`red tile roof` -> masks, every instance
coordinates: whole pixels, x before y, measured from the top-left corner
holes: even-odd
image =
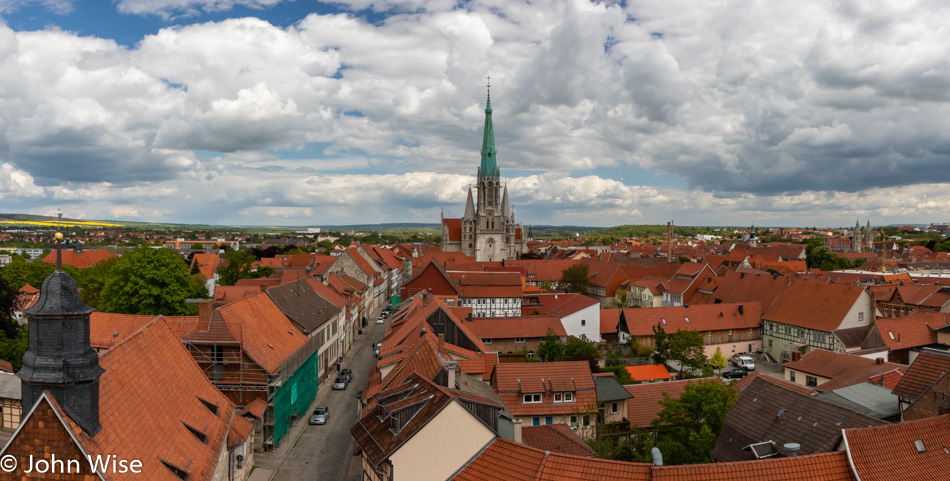
[[[923,312],[919,311],[907,317],[878,318],[874,321],[885,345],[892,350],[904,349],[929,345],[936,342],[934,330],[950,324],[950,314],[938,312]]]
[[[785,290],[789,283],[788,279],[782,276],[774,277],[770,275],[742,273],[734,271],[729,271],[721,278],[718,286],[713,296],[713,300],[724,303],[736,303],[754,301],[761,301],[763,313],[771,307],[777,297]]]
[[[640,463],[630,463],[552,453],[548,454],[541,450],[497,437],[493,442],[451,479],[462,481],[571,481],[576,480],[623,481],[649,480],[651,465]]]
[[[338,308],[342,308],[345,306],[346,300],[333,289],[314,278],[308,278],[307,281],[316,293],[329,302]]]
[[[496,366],[493,384],[498,395],[512,414],[518,416],[568,414],[596,404],[596,391],[589,364],[585,361],[567,361],[563,362],[501,363]],[[574,403],[554,403],[552,392],[574,392]],[[523,403],[523,394],[542,393],[542,403]]]
[[[627,401],[627,411],[625,416],[633,427],[645,428],[650,426],[652,421],[662,409],[661,402],[665,393],[676,400],[680,397],[688,384],[697,382],[702,379],[686,380],[652,383],[625,385],[624,387],[634,398]]]
[[[448,233],[448,241],[461,241],[461,218],[444,218],[443,221]]]
[[[581,294],[571,293],[545,294],[535,294],[541,305],[540,309],[536,307],[524,308],[523,311],[533,312],[536,308],[542,314],[548,314],[563,317],[577,312],[582,309],[599,304],[597,300]]]
[[[190,268],[192,272],[197,268],[200,273],[207,279],[212,279],[223,261],[217,253],[195,253],[192,259],[192,262]]]
[[[626,370],[634,381],[640,382],[644,381],[665,380],[672,378],[672,374],[668,372],[664,365],[655,364],[654,365],[626,366]]]
[[[928,480],[947,479],[950,456],[947,451],[950,446],[950,414],[936,418],[863,428],[845,429],[844,434],[855,473],[863,481],[903,479]],[[914,444],[918,441],[922,443],[922,453]]]
[[[761,321],[761,306],[759,302],[749,302],[741,304],[714,304],[667,307],[618,309],[600,309],[602,330],[605,324],[616,326],[622,312],[630,336],[653,336],[653,328],[660,323],[668,333],[679,330],[693,330],[702,332],[735,329],[746,329],[759,328]]]
[[[82,250],[78,253],[73,249],[62,249],[62,265],[71,265],[81,270],[92,266],[109,259],[117,257],[115,254],[103,249]],[[48,255],[43,258],[41,262],[45,262],[56,265],[56,251],[51,251]]]
[[[793,281],[777,299],[764,315],[764,319],[776,322],[827,332],[831,332],[837,330],[854,305],[858,302],[864,292],[864,288],[856,286],[803,281]]]
[[[528,281],[541,283],[542,281],[556,282],[561,279],[564,270],[576,264],[578,261],[570,260],[559,260],[547,259],[543,260],[531,259],[526,259],[522,260],[506,260],[504,265],[509,266],[522,267],[526,270]]]
[[[249,403],[241,410],[240,415],[249,415],[259,419],[261,419],[264,412],[266,408],[266,403],[262,399],[258,398]]]
[[[463,297],[470,298],[520,298],[523,294],[523,284],[520,274],[511,272],[447,271],[448,275]]]
[[[353,247],[348,247],[346,251],[353,259],[363,272],[368,276],[375,276],[377,272],[374,268],[361,254],[357,248]]]
[[[470,322],[466,321],[464,325],[474,333],[479,339],[503,339],[526,338],[539,338],[544,337],[550,328],[557,336],[567,336],[559,317],[555,316],[525,316],[516,318],[510,317],[475,318]]]
[[[158,316],[149,315],[116,314],[95,311],[90,316],[90,344],[95,349],[107,349],[125,340],[154,322]]]
[[[652,467],[652,481],[728,481],[740,479],[780,481],[856,481],[848,462],[847,452],[839,451],[787,458],[777,458],[751,461],[675,466]]]
[[[566,424],[553,424],[538,426],[523,426],[522,431],[523,444],[539,449],[556,453],[587,457],[596,457],[597,453]]]
[[[862,383],[867,382],[869,377],[895,370],[906,372],[906,365],[885,362],[879,365],[876,360],[853,355],[841,354],[821,349],[815,349],[806,354],[798,361],[785,362],[785,368],[812,374],[831,379],[817,387],[819,391],[827,391]]]
[[[912,400],[916,399],[928,389],[946,373],[950,371],[950,353],[926,349],[921,351],[911,365],[906,369],[902,378],[893,389],[893,394]]]
[[[219,304],[226,304],[248,297],[252,296],[262,291],[262,285],[256,285],[249,286],[243,285],[236,285],[234,286],[216,286],[214,290],[214,301]]]
[[[306,342],[307,336],[301,333],[287,316],[282,312],[268,295],[264,292],[222,307],[217,310],[232,332],[239,332],[244,351],[257,363],[271,374],[276,374],[285,360]]]
[[[143,462],[142,472],[154,479],[178,479],[161,461],[166,461],[187,471],[191,480],[208,480],[215,470],[222,446],[225,442],[234,410],[233,404],[212,385],[184,347],[160,318],[155,318],[153,322],[100,356],[100,364],[106,370],[100,379],[100,420],[102,428],[95,436],[89,436],[60,410],[70,430],[88,454],[116,455],[120,459],[137,459]],[[186,426],[190,426],[206,435],[205,441],[200,439]],[[206,403],[216,406],[217,414],[213,413]],[[105,479],[119,479],[119,474]]]

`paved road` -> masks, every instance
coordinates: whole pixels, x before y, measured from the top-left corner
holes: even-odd
[[[374,343],[382,340],[386,325],[375,325],[376,315],[368,316],[370,324],[363,335],[359,336],[349,354],[344,358],[343,367],[352,369],[354,378],[345,391],[331,391],[322,404],[329,408],[330,415],[326,425],[307,425],[297,442],[291,449],[273,479],[277,481],[318,480],[359,480],[361,476],[359,465],[359,458],[354,456],[355,442],[348,429],[357,422],[358,394],[366,384],[368,374],[375,365],[375,357],[372,347]],[[332,375],[328,382],[332,382]]]

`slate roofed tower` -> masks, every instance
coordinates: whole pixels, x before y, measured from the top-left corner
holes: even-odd
[[[859,220],[856,220],[856,224],[852,236],[852,251],[857,252],[862,251],[862,240],[861,229]]]
[[[25,410],[29,410],[45,391],[49,391],[66,413],[90,436],[95,435],[101,428],[99,417],[99,379],[104,371],[99,364],[99,357],[90,345],[90,313],[94,310],[81,301],[75,280],[62,270],[61,255],[62,234],[57,232],[57,270],[43,281],[40,298],[36,304],[25,312],[28,317],[29,340],[28,349],[23,357],[22,368],[17,374],[21,381],[22,404]]]

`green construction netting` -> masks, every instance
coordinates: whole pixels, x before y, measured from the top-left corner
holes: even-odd
[[[317,393],[318,387],[318,356],[316,352],[289,377],[275,393],[274,418],[274,444],[279,446],[281,438],[291,426],[291,417],[306,417],[309,413],[309,408]]]

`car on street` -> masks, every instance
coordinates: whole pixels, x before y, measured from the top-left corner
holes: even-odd
[[[754,358],[747,356],[738,356],[733,359],[733,364],[737,367],[744,369],[748,371],[754,371],[755,369]]]
[[[314,410],[310,418],[309,424],[314,425],[322,425],[326,423],[328,416],[328,406],[317,406]]]
[[[380,316],[376,319],[376,324],[383,324],[384,322],[384,317]]]
[[[335,380],[332,387],[333,390],[345,390],[348,384],[346,378],[343,376],[338,376]]]
[[[389,314],[388,312],[383,311],[381,315],[381,317],[385,319],[388,318]]]
[[[739,379],[743,378],[748,375],[748,371],[744,369],[733,369],[722,374],[723,379]]]
[[[379,357],[381,343],[375,343],[374,346],[374,353],[375,357]]]
[[[353,374],[351,369],[342,369],[340,372],[340,376],[345,378],[347,383],[351,382],[353,377]]]

